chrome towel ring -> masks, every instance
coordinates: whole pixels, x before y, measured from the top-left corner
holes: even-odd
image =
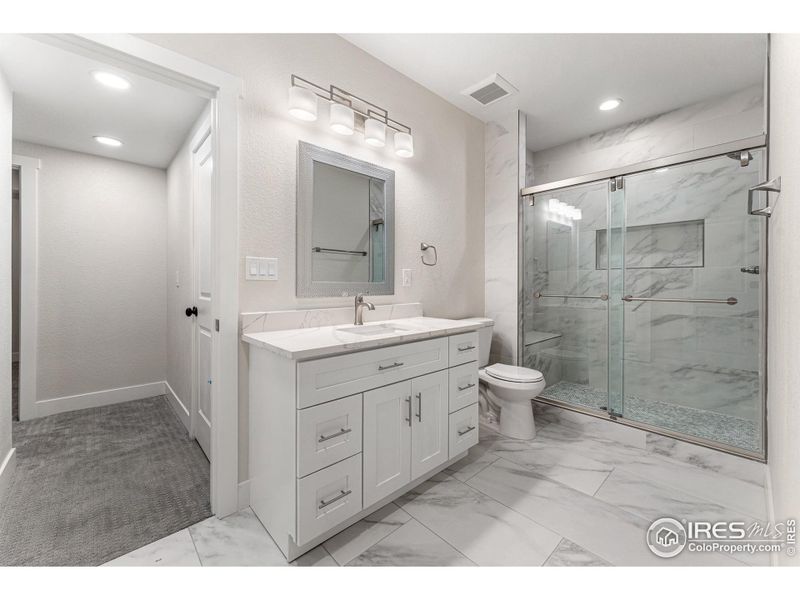
[[[421,242],[420,246],[420,250],[424,252],[428,250],[428,249],[432,249],[434,253],[434,257],[433,262],[430,263],[425,261],[425,257],[423,255],[421,258],[422,263],[427,266],[435,266],[438,261],[438,254],[435,246],[424,242]]]

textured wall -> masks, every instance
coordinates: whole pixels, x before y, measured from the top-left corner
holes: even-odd
[[[0,165],[5,165],[0,171],[0,279],[3,283],[0,287],[0,467],[5,459],[11,447],[11,287],[5,283],[11,278],[11,173],[12,147],[11,143],[12,129],[12,92],[0,70]]]
[[[768,357],[768,458],[773,490],[775,519],[800,518],[800,437],[797,430],[800,425],[800,371],[797,367],[797,358],[800,353],[800,313],[797,309],[797,300],[800,295],[800,280],[798,276],[798,258],[800,254],[800,238],[797,233],[800,216],[800,106],[800,74],[797,67],[800,62],[800,35],[777,34],[771,37],[770,143],[770,176],[782,176],[782,194],[770,222],[770,259]],[[779,560],[787,564],[800,564],[800,559],[781,556]]]
[[[299,139],[395,170],[396,176],[395,295],[376,298],[381,303],[422,302],[427,315],[457,318],[484,314],[483,202],[484,180],[483,124],[336,35],[274,35],[148,34],[142,38],[242,77],[246,93],[240,109],[240,305],[242,312],[324,306],[349,306],[352,300],[339,298],[300,299],[295,296],[295,209],[297,146]],[[320,119],[312,124],[291,119],[286,110],[288,89],[292,72],[324,85],[333,83],[388,108],[393,117],[413,127],[416,155],[409,160],[395,157],[390,142],[381,150],[364,145],[362,136],[343,137],[329,131],[326,105],[320,103]],[[240,479],[247,479],[247,353],[240,349]],[[279,280],[274,282],[244,281],[244,255],[278,257]],[[421,240],[437,245],[440,260],[436,268],[421,267],[419,247]],[[413,269],[413,287],[400,287],[401,269]]]
[[[38,211],[39,261],[39,286],[37,399],[47,399],[165,380],[166,265],[166,178],[163,170],[54,148],[14,141],[14,153],[40,158]]]
[[[762,84],[757,84],[735,93],[711,99],[663,114],[636,121],[551,148],[528,154],[528,186],[545,183],[631,164],[759,135],[765,132],[765,116]]]

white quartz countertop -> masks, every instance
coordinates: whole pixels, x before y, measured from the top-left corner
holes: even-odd
[[[305,360],[416,341],[474,331],[481,327],[480,323],[468,320],[456,320],[425,317],[416,317],[386,321],[371,322],[361,326],[366,331],[375,331],[376,327],[385,324],[396,327],[400,331],[381,331],[370,335],[348,332],[347,329],[356,329],[354,325],[342,325],[251,333],[242,334],[242,340],[257,347],[271,351],[293,360]]]

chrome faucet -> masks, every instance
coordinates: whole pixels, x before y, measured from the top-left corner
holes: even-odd
[[[370,311],[375,310],[375,306],[370,302],[364,300],[364,296],[361,292],[355,296],[355,314],[354,325],[363,325],[363,315],[362,317],[363,308],[366,306]]]

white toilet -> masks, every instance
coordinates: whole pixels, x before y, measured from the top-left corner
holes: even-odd
[[[492,402],[502,408],[499,421],[501,434],[507,437],[518,439],[532,439],[535,434],[532,400],[545,388],[545,381],[541,372],[531,369],[498,363],[488,365],[494,323],[491,319],[477,318],[468,320],[480,323],[481,327],[478,331],[479,361],[479,378],[482,383],[481,393],[486,394]]]

